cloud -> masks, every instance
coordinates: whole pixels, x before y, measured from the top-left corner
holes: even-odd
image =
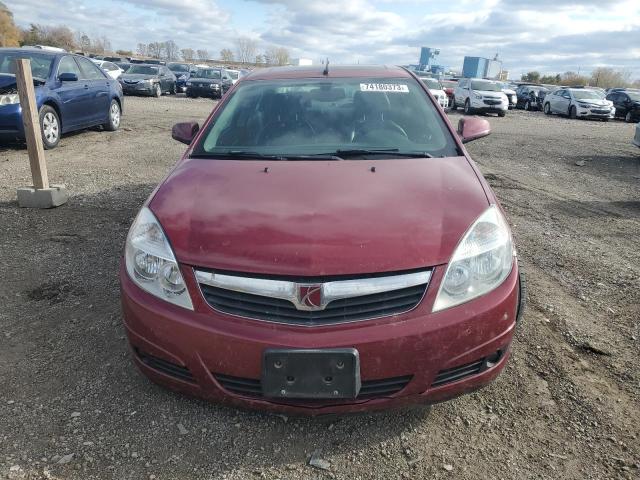
[[[237,36],[249,36],[257,40],[261,50],[271,46],[281,46],[289,49],[293,57],[308,57],[317,61],[327,56],[335,63],[376,63],[405,64],[417,62],[420,46],[441,48],[440,63],[460,69],[464,55],[491,57],[498,52],[506,68],[517,74],[533,69],[548,73],[576,70],[588,71],[598,66],[611,66],[629,69],[635,78],[640,78],[640,2],[633,0],[462,0],[448,3],[438,0],[109,0],[57,0],[55,9],[42,9],[40,0],[18,0],[15,5],[9,5],[18,23],[25,26],[29,23],[62,24],[94,36],[107,35],[115,48],[134,49],[137,43],[173,39],[181,47],[204,48],[213,53],[224,47],[232,47]]]

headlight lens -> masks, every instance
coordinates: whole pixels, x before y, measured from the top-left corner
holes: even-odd
[[[582,108],[588,108],[591,106],[588,104],[582,103],[578,103],[578,105]]]
[[[478,100],[482,99],[482,95],[479,94],[474,92],[473,94],[475,99],[479,99]]]
[[[125,251],[125,260],[127,272],[132,280],[142,289],[168,302],[193,310],[193,306],[177,262],[161,226],[151,211],[145,207],[140,212],[136,218],[128,234]]]
[[[455,306],[487,293],[500,285],[507,277],[511,271],[515,254],[509,227],[501,212],[496,206],[492,205],[477,219],[465,234],[455,250],[442,281],[433,308],[434,312]]]
[[[219,85],[214,83],[215,84],[211,84],[210,87],[212,89],[218,89],[219,87]]]
[[[6,105],[15,104],[19,103],[19,98],[18,94],[8,94],[4,95],[0,95],[0,105]]]

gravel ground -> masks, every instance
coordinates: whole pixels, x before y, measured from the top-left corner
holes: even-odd
[[[577,121],[530,112],[510,112],[506,118],[490,118],[494,134],[468,146],[509,214],[529,286],[529,306],[513,347],[513,356],[503,374],[489,387],[471,395],[432,407],[344,417],[292,418],[231,409],[175,394],[149,382],[130,363],[120,316],[117,268],[126,232],[141,203],[176,161],[184,147],[170,138],[170,126],[178,120],[204,120],[213,101],[166,97],[159,99],[128,97],[122,129],[114,133],[91,131],[65,137],[58,149],[46,153],[52,183],[66,183],[71,195],[68,205],[48,211],[18,209],[15,199],[16,187],[31,183],[25,150],[0,150],[0,249],[3,287],[0,291],[0,478],[229,479],[263,478],[274,479],[520,478],[585,479],[640,477],[640,373],[638,367],[640,328],[640,154],[630,143],[633,126],[618,122]],[[307,465],[313,453],[319,467]]]

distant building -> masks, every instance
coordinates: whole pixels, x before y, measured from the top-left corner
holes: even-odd
[[[463,64],[463,77],[468,78],[484,78],[488,63],[488,59],[480,57],[473,57],[465,56]]]
[[[418,67],[418,70],[423,71],[431,71],[431,67],[435,65],[433,62],[440,53],[440,49],[428,47],[422,47],[421,50]]]
[[[497,79],[500,77],[502,70],[502,63],[498,58],[498,54],[493,59],[489,59],[482,57],[473,57],[465,56],[463,64],[463,77],[470,78],[482,78]]]
[[[298,66],[309,66],[313,65],[313,61],[311,59],[303,58],[295,58],[291,60],[291,65]]]

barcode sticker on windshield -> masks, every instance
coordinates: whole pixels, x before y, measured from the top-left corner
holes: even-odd
[[[407,85],[403,84],[374,83],[360,83],[360,91],[375,92],[402,93],[408,93],[409,89]]]

